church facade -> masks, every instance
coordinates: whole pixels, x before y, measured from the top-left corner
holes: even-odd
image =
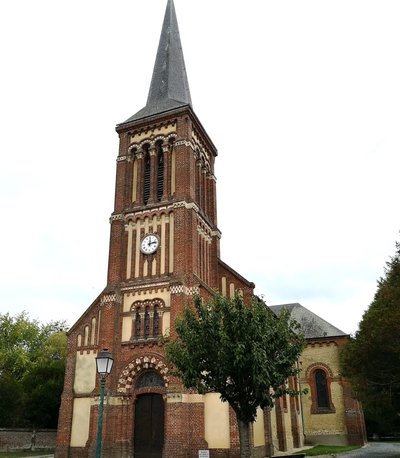
[[[169,333],[174,336],[174,320],[197,294],[207,298],[216,290],[231,298],[238,289],[247,301],[251,299],[255,286],[220,259],[220,232],[217,226],[216,182],[214,171],[217,150],[193,110],[173,0],[168,1],[146,107],[116,127],[120,142],[116,166],[115,206],[110,219],[110,239],[107,284],[105,288],[69,331],[66,376],[60,411],[56,453],[57,458],[94,456],[99,406],[99,382],[96,372],[95,358],[101,349],[108,348],[114,356],[114,365],[106,383],[103,426],[103,457],[162,458],[197,457],[200,450],[208,450],[211,457],[233,457],[239,454],[239,437],[235,417],[227,404],[220,402],[218,394],[212,393],[202,396],[183,387],[180,381],[169,372],[159,337]],[[287,381],[294,388],[309,387],[309,394],[301,398],[281,398],[272,411],[260,411],[252,432],[254,456],[272,456],[277,451],[301,447],[305,441],[340,443],[364,443],[365,435],[360,407],[352,397],[350,388],[339,375],[338,352],[347,339],[340,330],[305,335],[308,343],[301,360],[301,377]]]

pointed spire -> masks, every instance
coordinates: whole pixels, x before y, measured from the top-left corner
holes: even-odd
[[[146,106],[126,121],[125,123],[145,117],[153,115],[191,104],[191,98],[182,49],[179,32],[178,24],[173,0],[168,0],[157,54]]]

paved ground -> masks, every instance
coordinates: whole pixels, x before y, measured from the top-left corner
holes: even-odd
[[[371,458],[393,458],[395,457],[400,458],[400,443],[380,442],[371,442],[366,446],[360,449],[350,452],[339,454],[338,457],[342,458],[362,458],[366,457]]]
[[[341,458],[400,458],[400,443],[377,442],[373,442],[362,448],[351,452],[343,453],[336,455],[322,455],[319,457],[313,457],[316,458],[330,458],[334,456]],[[44,455],[42,456],[31,457],[33,458],[53,458],[55,455]]]
[[[330,458],[334,457],[341,458],[400,458],[400,443],[380,442],[373,442],[366,445],[365,447],[349,452],[331,455],[321,455],[313,458]],[[277,452],[275,456],[279,456],[279,458],[284,458],[284,452]],[[295,453],[301,450],[305,450],[304,449],[297,449],[292,453]]]

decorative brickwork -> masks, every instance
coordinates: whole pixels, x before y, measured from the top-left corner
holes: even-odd
[[[155,370],[161,374],[165,382],[165,386],[168,386],[168,369],[164,362],[160,359],[158,357],[149,355],[150,356],[142,356],[134,361],[130,363],[126,366],[122,372],[118,382],[117,392],[125,394],[132,389],[132,384],[136,375],[140,372],[144,370],[151,369]]]

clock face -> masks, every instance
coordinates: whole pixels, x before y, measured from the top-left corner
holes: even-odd
[[[159,237],[153,234],[147,234],[142,240],[140,247],[142,253],[146,254],[150,254],[154,253],[157,249],[159,245]]]

